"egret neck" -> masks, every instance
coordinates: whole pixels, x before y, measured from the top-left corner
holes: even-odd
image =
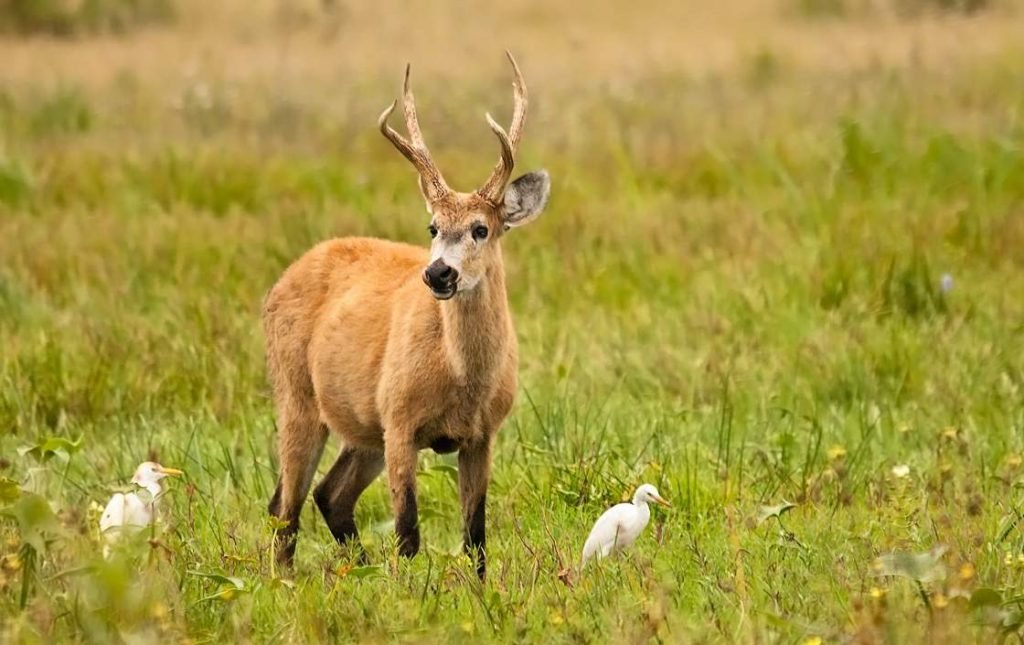
[[[149,481],[138,484],[147,490],[150,494],[154,502],[162,492],[162,487],[158,481]]]
[[[632,503],[637,509],[641,523],[645,526],[648,522],[650,517],[650,510],[647,499],[647,492],[643,490],[638,490],[634,495]]]

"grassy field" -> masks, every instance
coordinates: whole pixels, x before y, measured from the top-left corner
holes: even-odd
[[[319,5],[231,2],[184,2],[174,24],[132,34],[60,40],[4,37],[0,44],[0,501],[0,639],[4,642],[310,641],[725,642],[946,642],[1020,640],[1024,615],[1024,58],[1022,6],[1003,2],[974,15],[897,16],[864,10],[812,19],[795,3],[743,0],[712,7],[660,0],[629,16],[607,4],[508,2],[488,14],[467,3],[380,2],[323,13]],[[386,484],[376,481],[361,499],[357,519],[372,565],[361,566],[336,546],[312,503],[305,508],[295,571],[275,570],[265,509],[276,475],[274,432],[258,316],[261,298],[287,264],[320,239],[366,233],[427,245],[426,218],[410,167],[375,130],[375,117],[398,93],[404,61],[411,60],[424,132],[449,181],[466,190],[484,179],[499,152],[482,117],[487,109],[507,121],[512,99],[502,49],[516,52],[533,99],[518,169],[548,168],[554,196],[543,218],[504,241],[510,296],[521,347],[519,399],[499,437],[489,509],[490,578],[481,586],[460,550],[461,530],[452,458],[421,454],[419,484],[425,550],[411,562],[396,558]],[[188,473],[171,485],[154,547],[142,542],[105,563],[99,556],[98,508],[147,456]],[[580,573],[575,565],[591,522],[643,482],[655,483],[675,508],[658,510],[633,552]]]

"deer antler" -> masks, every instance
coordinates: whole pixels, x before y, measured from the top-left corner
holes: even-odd
[[[378,123],[381,133],[412,163],[419,173],[426,198],[433,202],[451,192],[443,177],[431,157],[429,150],[425,144],[419,127],[414,98],[409,82],[411,65],[407,64],[403,89],[403,108],[407,129],[412,141],[411,143],[388,125],[387,120],[397,105],[397,99],[379,116]]]
[[[506,51],[507,56],[513,68],[514,74],[513,86],[514,90],[514,109],[509,133],[493,120],[490,114],[486,114],[486,119],[491,129],[498,139],[501,146],[501,157],[488,179],[477,193],[492,203],[500,203],[503,197],[504,190],[513,170],[515,153],[522,135],[525,123],[528,103],[526,86],[520,70],[514,58],[510,52]]]

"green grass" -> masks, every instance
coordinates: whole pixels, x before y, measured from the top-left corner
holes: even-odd
[[[374,117],[394,92],[394,79],[365,81],[340,104],[292,100],[262,86],[192,88],[170,106],[152,85],[126,79],[106,89],[9,87],[0,102],[0,474],[45,497],[59,518],[34,573],[17,523],[1,523],[0,618],[5,642],[114,639],[442,641],[450,640],[739,642],[987,640],[1019,627],[1024,580],[1024,468],[1024,94],[1020,56],[940,72],[883,70],[823,76],[791,69],[765,51],[746,74],[703,81],[653,74],[622,86],[538,90],[520,166],[549,168],[555,192],[546,215],[505,242],[510,294],[521,343],[520,397],[500,435],[489,507],[490,577],[480,586],[460,549],[461,528],[450,459],[422,454],[419,480],[425,550],[411,562],[395,559],[386,487],[378,481],[363,495],[356,517],[375,568],[359,568],[335,545],[312,504],[305,509],[296,571],[274,571],[265,508],[275,477],[274,437],[258,317],[260,298],[288,263],[317,241],[334,235],[373,234],[427,244],[423,211],[410,169],[374,130]],[[99,560],[95,509],[149,455],[188,474],[171,485],[158,548],[144,544],[107,564]],[[476,107],[490,86],[433,98],[423,126],[447,174],[463,187],[485,174],[495,153]],[[671,502],[629,555],[580,574],[574,570],[590,523],[642,481],[654,483]],[[52,437],[83,438],[77,453],[41,465],[16,450]],[[923,553],[941,546],[943,570],[880,562],[886,553]],[[223,583],[194,572],[238,577],[243,591],[217,595]],[[759,521],[763,507],[796,502],[786,514]]]
[[[54,37],[70,38],[86,34],[109,33],[126,33],[143,27],[170,22],[175,17],[175,0],[82,0],[75,2],[65,2],[61,0],[3,0],[0,4],[0,31],[8,35],[26,36],[43,35]]]

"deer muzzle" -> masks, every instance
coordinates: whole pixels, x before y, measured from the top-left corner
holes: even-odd
[[[445,263],[441,258],[428,265],[423,274],[423,279],[425,283],[430,289],[435,298],[442,300],[447,300],[454,296],[457,292],[459,275],[457,270]]]

